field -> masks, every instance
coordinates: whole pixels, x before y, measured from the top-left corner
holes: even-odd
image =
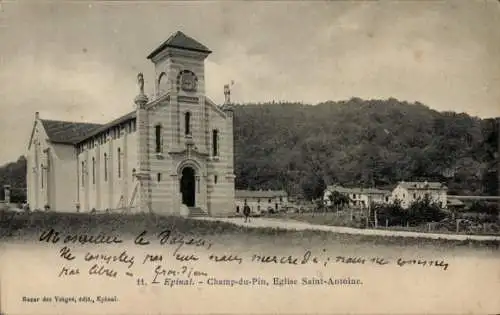
[[[473,240],[461,241],[456,241],[440,239],[436,240],[420,238],[400,237],[391,237],[364,235],[354,235],[311,230],[299,231],[276,228],[255,228],[220,222],[215,222],[170,216],[160,216],[152,214],[135,214],[131,215],[43,212],[12,212],[0,211],[0,242],[29,242],[36,241],[40,234],[48,229],[53,228],[63,233],[90,233],[94,234],[115,232],[125,236],[133,236],[145,230],[153,232],[168,229],[191,236],[212,236],[238,242],[251,243],[269,243],[276,244],[282,242],[290,245],[294,243],[302,243],[312,244],[316,242],[322,243],[351,244],[356,243],[371,246],[416,246],[420,247],[431,246],[444,246],[448,248],[483,248],[498,249],[500,242],[496,241],[477,241]]]
[[[341,313],[349,313],[359,302],[359,297],[376,295],[377,301],[369,312],[388,313],[400,302],[399,308],[408,312],[430,313],[437,304],[443,301],[465,301],[487,305],[496,303],[493,289],[486,296],[483,287],[497,288],[495,275],[500,257],[499,242],[473,241],[456,241],[401,237],[390,237],[344,234],[311,230],[300,231],[271,228],[252,228],[231,223],[176,217],[165,217],[148,214],[123,215],[115,214],[86,214],[45,212],[0,212],[0,263],[3,283],[9,284],[5,300],[18,301],[20,296],[61,295],[116,294],[122,304],[97,305],[88,312],[114,314],[123,313],[123,309],[139,314],[148,306],[147,313],[162,313],[168,300],[170,310],[174,308],[172,301],[197,301],[182,304],[182,312],[201,313],[207,310],[219,313],[238,313],[234,303],[224,301],[245,301],[245,311],[257,305],[273,311],[291,306],[298,312],[305,313],[317,304],[322,314],[338,308],[338,300],[354,302],[341,309]],[[323,291],[318,286],[275,287],[238,287],[202,286],[171,289],[149,286],[147,291],[155,294],[143,294],[146,289],[136,286],[137,276],[151,281],[158,266],[179,272],[192,268],[218,279],[235,279],[256,277],[270,281],[275,277],[301,280],[305,277],[311,279],[315,277],[354,278],[362,281],[364,286],[335,286]],[[108,257],[135,257],[135,264],[131,269],[119,261],[99,264],[121,274],[116,279],[90,273],[96,261],[85,261],[88,253]],[[65,243],[62,238],[102,234],[117,235],[124,241],[120,244],[81,244],[72,241]],[[40,235],[50,229],[56,229],[62,237],[58,243],[39,241]],[[130,241],[145,230],[149,232],[150,245],[141,247]],[[166,230],[173,232],[169,243],[160,243],[152,234]],[[58,276],[65,267],[78,269],[81,274],[75,278]],[[21,313],[25,304],[11,302],[11,313]],[[449,303],[456,309],[446,309],[448,313],[458,313],[463,304]],[[414,298],[413,300],[395,299],[394,291]],[[210,244],[210,248],[187,245],[193,238],[197,244]],[[57,313],[71,313],[67,305],[61,305]],[[46,313],[56,313],[54,305],[46,304]],[[76,259],[72,262],[66,257],[68,248]],[[149,262],[146,257],[163,257],[161,261]],[[214,262],[211,257],[226,258],[224,262]],[[412,261],[423,261],[426,265],[413,265]],[[380,265],[372,261],[385,261],[388,265]],[[128,271],[134,274],[134,279],[124,274]],[[184,262],[194,256],[199,260]],[[242,259],[240,264],[230,259]],[[306,294],[308,304],[303,305]],[[286,263],[298,261],[297,265]],[[39,304],[36,313],[41,313]],[[495,309],[496,304],[487,309]]]
[[[450,218],[444,220],[440,222],[433,222],[412,226],[408,225],[402,226],[386,226],[386,222],[379,220],[377,229],[400,231],[420,232],[425,233],[434,233],[474,235],[500,235],[500,227],[498,223],[486,222],[482,222],[474,218],[468,218],[461,215],[458,227],[456,221]],[[347,210],[335,212],[313,212],[291,213],[281,213],[268,216],[270,216],[283,219],[310,223],[313,224],[333,226],[340,226],[358,228],[364,228],[367,226],[366,217],[366,211],[361,211],[357,209],[352,211]],[[374,229],[374,222],[372,221],[369,226]]]

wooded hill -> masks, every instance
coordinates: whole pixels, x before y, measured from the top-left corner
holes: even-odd
[[[284,189],[292,193],[302,192],[309,198],[320,195],[326,185],[335,183],[347,186],[391,188],[401,180],[419,180],[438,181],[448,184],[451,194],[475,194],[498,195],[498,133],[500,118],[483,120],[464,114],[449,112],[437,112],[420,103],[401,102],[395,99],[381,100],[364,100],[354,98],[348,101],[322,103],[315,106],[293,103],[249,104],[235,106],[235,149],[236,187],[241,188]]]
[[[284,189],[292,194],[302,194],[308,198],[319,197],[326,185],[335,183],[347,186],[391,188],[400,180],[412,181],[423,180],[444,182],[448,185],[450,194],[473,194],[498,195],[499,141],[498,134],[500,118],[482,119],[451,112],[437,112],[420,103],[401,102],[395,99],[381,100],[364,100],[354,98],[348,101],[322,103],[314,106],[297,103],[272,103],[235,105],[235,168],[237,189]],[[0,185],[10,184],[16,187],[26,187],[25,160],[22,156],[16,161],[0,168]]]

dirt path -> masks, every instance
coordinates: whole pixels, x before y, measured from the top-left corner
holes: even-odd
[[[196,219],[212,221],[218,221],[236,224],[236,225],[254,227],[266,227],[287,229],[294,230],[310,230],[327,231],[348,234],[370,235],[387,236],[412,237],[436,239],[463,240],[477,240],[482,241],[489,240],[500,241],[500,236],[476,235],[443,234],[433,233],[408,232],[402,231],[377,230],[373,229],[359,229],[347,227],[334,226],[318,225],[296,221],[297,222],[270,218],[252,218],[249,223],[245,223],[243,218],[221,218],[201,217]]]

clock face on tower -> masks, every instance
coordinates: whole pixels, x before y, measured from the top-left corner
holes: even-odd
[[[177,80],[177,88],[182,90],[186,92],[195,92],[197,89],[198,78],[196,76],[192,71],[186,70],[184,70],[179,73]]]

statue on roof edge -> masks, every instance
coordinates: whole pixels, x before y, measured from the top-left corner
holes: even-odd
[[[142,72],[141,74],[140,72],[137,76],[138,83],[141,96],[142,95],[144,95],[144,80]]]

